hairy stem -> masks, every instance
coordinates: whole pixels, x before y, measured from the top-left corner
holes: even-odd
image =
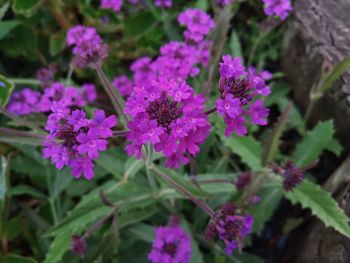
[[[151,171],[152,170],[160,177],[170,185],[176,190],[188,198],[194,203],[207,213],[212,218],[215,214],[214,210],[213,210],[203,201],[194,196],[193,194],[186,189],[164,173],[154,165],[152,164],[150,167]]]

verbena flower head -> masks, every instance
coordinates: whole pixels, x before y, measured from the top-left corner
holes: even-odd
[[[86,83],[82,85],[82,91],[83,97],[86,102],[93,102],[97,99],[97,95],[95,86],[94,84]]]
[[[203,111],[205,99],[200,95],[195,95],[194,90],[182,80],[169,80],[160,78],[158,81],[153,81],[151,86],[147,87],[135,87],[133,92],[126,102],[125,113],[130,115],[133,119],[128,125],[130,131],[127,135],[127,139],[130,143],[126,148],[128,154],[141,158],[141,153],[142,145],[149,143],[153,144],[157,152],[162,152],[167,159],[165,164],[169,167],[178,167],[180,163],[187,164],[189,161],[190,156],[195,156],[199,151],[199,146],[204,142],[208,135],[210,130],[210,125]]]
[[[232,4],[235,0],[216,0],[216,3],[220,6],[224,6]]]
[[[285,20],[288,17],[289,13],[293,10],[290,0],[263,0],[264,6],[264,11],[266,15],[271,16],[276,16],[280,18],[281,20]]]
[[[190,8],[183,12],[178,16],[178,22],[182,25],[186,27],[184,34],[185,39],[190,42],[198,43],[204,40],[204,37],[208,35],[210,31],[215,25],[215,24],[211,17],[200,9],[192,9]]]
[[[208,225],[205,233],[208,240],[211,240],[217,237],[222,240],[225,244],[225,251],[228,255],[232,255],[233,251],[238,249],[241,250],[243,246],[243,242],[246,236],[251,233],[253,222],[253,218],[249,215],[243,215],[239,214],[235,205],[230,203],[225,203],[221,208],[211,220]]]
[[[252,173],[250,172],[244,172],[239,174],[237,179],[235,183],[236,188],[240,191],[244,189],[245,187],[249,185],[252,179]]]
[[[51,107],[52,113],[49,115],[45,129],[50,132],[43,144],[44,148],[43,153],[44,158],[51,158],[52,163],[56,166],[57,169],[61,169],[65,166],[69,166],[74,177],[79,178],[83,173],[86,179],[91,180],[94,175],[93,169],[94,167],[93,160],[98,159],[100,151],[105,151],[107,147],[107,143],[106,139],[112,135],[111,128],[115,126],[117,122],[114,115],[105,118],[104,110],[95,110],[93,120],[87,120],[84,110],[75,110],[72,112],[63,101],[58,102],[54,102]]]
[[[269,164],[270,168],[277,174],[281,175],[284,179],[283,184],[284,189],[288,192],[290,191],[304,180],[304,173],[306,169],[301,168],[296,166],[291,160],[287,161],[283,167],[279,167],[277,164]]]
[[[119,91],[120,95],[124,97],[128,97],[132,92],[134,83],[125,75],[121,75],[113,79],[113,86]]]
[[[216,105],[219,114],[222,115],[227,126],[226,127],[225,135],[229,137],[234,132],[240,136],[245,135],[247,132],[246,124],[248,116],[251,124],[266,125],[267,123],[267,118],[269,111],[264,105],[263,100],[257,98],[260,96],[267,96],[270,92],[270,88],[265,83],[264,79],[250,70],[248,70],[243,66],[240,58],[239,57],[232,59],[231,55],[224,55],[223,60],[220,64],[220,99],[217,100]]]
[[[62,83],[56,82],[50,86],[45,89],[42,95],[38,106],[41,112],[49,112],[54,102],[55,103],[64,102],[67,107],[82,107],[86,105],[86,103],[92,101],[96,96],[94,89],[91,85],[88,87],[83,85],[83,88],[81,89],[70,86],[66,88]]]
[[[97,65],[101,64],[104,59],[108,56],[108,46],[103,42],[101,38],[97,33],[95,28],[78,25],[70,29],[67,33],[67,44],[70,46],[74,46],[73,49],[74,58],[73,62],[76,66],[81,68],[90,67],[94,67]]]
[[[23,90],[15,92],[12,93],[10,100],[7,106],[7,110],[12,113],[16,115],[25,115],[30,114],[36,112],[40,111],[39,110],[38,104],[40,99],[40,93],[36,91],[34,91],[29,88],[24,88]]]
[[[169,226],[165,227],[161,226],[156,228],[155,235],[155,239],[153,240],[152,251],[148,255],[148,259],[153,263],[186,263],[190,262],[191,258],[191,247],[190,240],[189,236],[185,233],[183,229],[178,226]]]
[[[53,81],[56,70],[56,66],[53,64],[46,68],[42,68],[38,70],[36,76],[37,78],[41,83],[43,87],[46,87],[51,85]]]
[[[154,2],[155,6],[165,8],[170,8],[172,5],[172,0],[155,0]]]
[[[76,255],[80,256],[81,260],[82,259],[86,256],[87,252],[87,244],[85,238],[82,237],[77,235],[73,235],[72,237],[71,246],[71,252]]]
[[[119,12],[121,10],[123,2],[122,0],[101,0],[100,3],[100,7],[104,9],[111,9],[115,12]]]

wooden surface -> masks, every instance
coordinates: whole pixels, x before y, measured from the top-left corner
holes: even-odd
[[[322,69],[336,64],[344,58],[350,56],[350,0],[296,0],[294,4],[294,12],[289,19],[287,32],[284,43],[282,66],[287,78],[293,86],[293,94],[296,101],[302,110],[305,110],[309,102],[309,92],[312,86],[319,81]],[[311,125],[315,124],[319,120],[325,120],[330,118],[334,118],[337,130],[337,134],[343,143],[350,147],[350,70],[339,80],[333,86],[317,104],[311,116]]]

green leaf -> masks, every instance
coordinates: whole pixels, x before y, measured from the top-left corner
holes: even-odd
[[[66,251],[70,248],[71,244],[71,240],[72,236],[74,233],[72,230],[68,229],[64,231],[62,231],[56,236],[54,240],[51,244],[45,259],[44,263],[49,263],[60,262]]]
[[[11,254],[6,255],[8,256],[0,257],[0,261],[4,263],[37,263],[37,261],[35,259],[27,257],[24,257],[19,255]]]
[[[154,238],[155,232],[155,228],[152,226],[142,223],[131,226],[131,227],[128,228],[128,233],[135,238],[139,240],[146,241],[144,242],[152,243]]]
[[[139,12],[129,17],[125,20],[125,25],[127,25],[125,28],[124,32],[126,37],[129,38],[133,38],[137,39],[141,37],[146,34],[151,28],[155,26],[157,22],[152,14],[148,12],[145,12],[141,13]]]
[[[235,57],[239,57],[243,58],[243,54],[241,45],[240,40],[236,31],[232,31],[230,42],[229,41],[230,53]]]
[[[224,134],[220,134],[220,138],[224,143],[227,146],[235,153],[241,157],[242,161],[248,165],[253,171],[259,171],[262,167],[262,159],[261,161],[262,153],[262,148],[260,143],[251,136],[244,136],[240,137],[234,134],[228,139]]]
[[[49,47],[49,49],[50,55],[54,56],[58,54],[64,49],[65,45],[65,33],[63,32],[59,32],[61,33],[54,34],[50,36]]]
[[[263,229],[265,224],[271,217],[278,205],[283,195],[283,190],[280,184],[274,182],[266,183],[264,187],[259,195],[261,198],[261,202],[251,208],[249,213],[254,217],[254,221],[253,230],[254,233],[260,233]]]
[[[20,21],[15,20],[12,20],[8,21],[0,21],[0,41],[3,38],[13,29],[20,24]]]
[[[0,8],[0,21],[2,20],[8,10],[9,6],[9,2],[7,2],[1,7]],[[0,31],[1,33],[1,29]]]
[[[320,155],[327,147],[332,139],[334,131],[334,127],[333,122],[334,121],[330,120],[325,122],[319,122],[318,125],[313,128],[313,130],[309,131],[298,145],[292,156],[292,160],[299,166],[303,166],[309,164],[317,159]]]
[[[70,168],[69,170],[66,166],[64,169],[60,170],[55,170],[56,172],[56,176],[54,177],[54,181],[52,195],[51,197],[54,198],[58,197],[69,185],[73,180],[73,178],[71,175]],[[51,174],[47,175],[50,176],[51,176]]]
[[[339,157],[343,150],[343,148],[339,142],[339,141],[334,138],[332,138],[329,142],[326,148],[328,150],[331,152],[332,152],[337,156]]]
[[[120,228],[137,223],[146,219],[150,217],[159,210],[157,208],[153,203],[153,205],[139,208],[133,209],[121,214],[119,218],[119,224]]]
[[[42,199],[46,199],[47,198],[44,194],[32,187],[28,185],[17,185],[12,187],[11,187],[9,191],[8,190],[8,195],[13,196],[21,195],[26,194],[36,198]]]
[[[219,182],[204,184],[200,184],[201,188],[202,189],[206,192],[213,194],[217,194],[224,193],[234,194],[236,193],[236,189],[233,183],[234,174],[198,174],[198,180],[199,182],[209,180],[215,180],[220,179],[229,180],[232,182]]]
[[[35,14],[35,13],[43,2],[43,0],[15,0],[13,4],[13,10],[16,14],[20,14],[26,16],[26,17],[30,17]]]
[[[108,152],[102,152],[99,157],[95,162],[105,170],[116,177],[117,178],[121,178],[124,170],[124,166],[123,162],[119,159],[115,158],[117,157],[111,153],[107,151]]]
[[[321,188],[320,186],[313,183],[306,179],[298,186],[292,190],[292,192],[287,193],[286,191],[285,195],[293,204],[300,203],[303,208],[307,208],[311,209],[312,214],[318,217],[327,227],[331,227],[342,234],[349,238],[350,236],[349,218],[347,217],[342,209],[340,209],[336,201],[332,198],[330,194]]]
[[[3,76],[1,74],[0,76],[0,107],[4,107],[5,108],[7,104],[12,92],[14,88],[14,84]]]

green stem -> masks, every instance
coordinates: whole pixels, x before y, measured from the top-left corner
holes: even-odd
[[[251,66],[255,55],[258,47],[261,43],[264,37],[266,37],[266,33],[262,31],[260,31],[260,32],[254,43],[248,59],[248,64],[246,65]]]
[[[128,121],[128,118],[126,114],[124,113],[123,108],[116,95],[115,94],[116,91],[112,86],[108,79],[104,73],[101,65],[97,65],[95,68],[96,71],[101,81],[106,92],[109,96],[116,111],[119,115],[124,117],[125,121]]]
[[[152,170],[160,177],[170,185],[176,190],[188,198],[194,203],[201,208],[212,218],[215,214],[214,210],[213,210],[203,201],[194,196],[194,195],[185,188],[179,184],[174,180],[160,170],[153,164],[150,167],[151,171]]]
[[[52,187],[51,174],[48,167],[46,165],[46,177],[48,190],[49,196],[48,203],[49,201],[50,208],[52,215],[54,223],[54,225],[56,225],[58,221],[58,218],[55,205],[54,200],[52,196],[53,196],[53,191]]]
[[[26,78],[10,78],[9,80],[12,82],[16,85],[32,85],[37,86],[41,85],[41,82],[40,81],[36,79]]]

